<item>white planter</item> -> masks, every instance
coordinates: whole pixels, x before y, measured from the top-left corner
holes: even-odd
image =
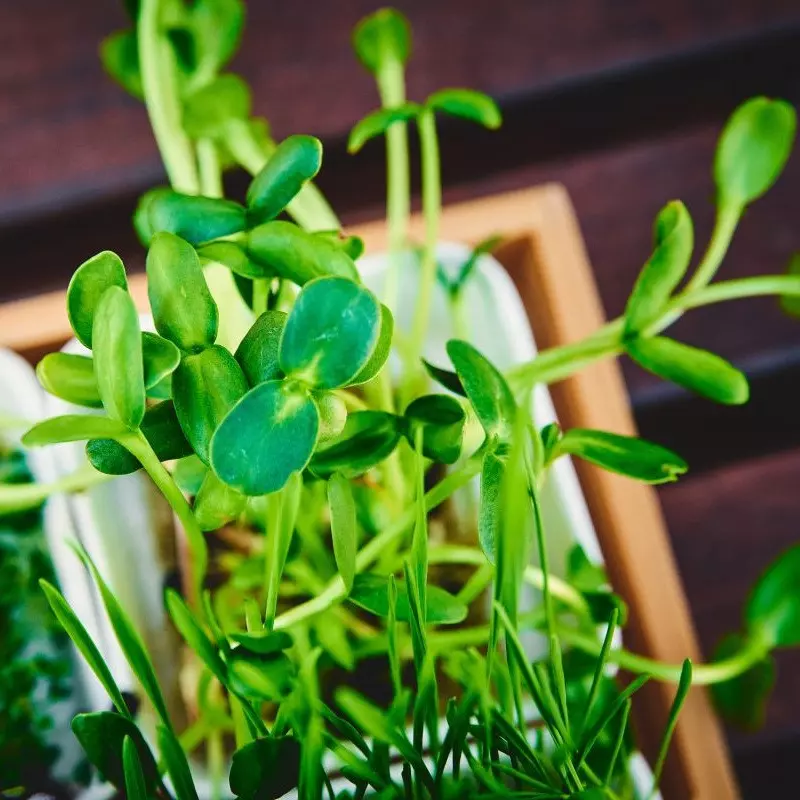
[[[54,552],[54,560],[65,593],[98,641],[121,685],[130,687],[130,674],[110,636],[104,617],[98,614],[94,594],[72,554],[64,552],[64,538],[77,538],[83,542],[138,623],[148,627],[151,641],[166,641],[163,631],[164,614],[161,602],[161,575],[150,568],[157,528],[141,475],[133,475],[92,490],[85,497],[53,498],[48,509],[48,533]],[[471,342],[502,370],[533,358],[537,351],[523,304],[508,274],[492,256],[481,256],[465,290],[464,306]],[[554,572],[563,572],[565,554],[578,542],[593,562],[603,562],[598,541],[573,465],[567,457],[555,462],[542,493],[542,508],[548,546]],[[445,292],[437,285],[425,355],[434,364],[449,366],[444,344],[454,336]],[[71,471],[81,459],[82,447],[69,446],[35,454],[37,477],[47,479]],[[415,307],[417,290],[416,259],[409,257],[404,265],[396,320],[399,328],[408,328]],[[379,295],[387,268],[386,255],[364,256],[358,263],[365,283]],[[557,419],[547,387],[536,387],[532,412],[535,423],[539,428]],[[456,272],[471,253],[465,245],[443,243],[438,250],[439,258],[445,270]],[[639,756],[631,761],[632,772],[642,793],[649,791],[649,768]],[[87,691],[95,708],[109,707],[92,676],[87,678]],[[63,412],[52,398],[43,403],[40,394],[35,404],[48,414]]]

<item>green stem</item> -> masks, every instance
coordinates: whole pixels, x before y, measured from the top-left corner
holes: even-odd
[[[257,318],[267,310],[269,294],[270,282],[270,278],[255,278],[253,283],[252,309]]]
[[[208,564],[208,551],[205,538],[187,501],[170,474],[160,461],[145,437],[139,430],[123,443],[126,447],[139,461],[167,501],[180,521],[186,536],[190,556],[192,603],[197,610],[203,607],[200,601]]]
[[[688,294],[704,287],[710,283],[717,271],[728,249],[739,220],[743,211],[743,207],[733,204],[718,206],[714,229],[706,251],[700,263],[685,288],[683,294]]]
[[[425,239],[422,256],[421,274],[416,306],[411,335],[411,351],[412,364],[416,365],[422,353],[428,327],[437,271],[436,248],[438,243],[441,208],[441,181],[439,148],[434,111],[430,109],[422,109],[417,120],[421,152],[422,176],[422,210],[425,223]]]
[[[197,141],[196,147],[197,151],[199,171],[200,189],[201,194],[208,197],[219,198],[223,196],[222,171],[216,143],[210,139],[205,138]]]
[[[389,265],[384,286],[383,301],[394,314],[397,304],[402,256],[407,247],[407,235],[410,212],[410,178],[407,123],[403,122],[390,126],[386,133],[387,163],[387,218],[389,253]],[[386,109],[400,106],[406,102],[405,81],[403,63],[396,59],[388,58],[383,61],[376,77],[382,105]]]
[[[769,275],[751,277],[719,282],[697,290],[689,294],[683,293],[679,295],[669,304],[668,308],[676,312],[681,312],[692,309],[721,302],[758,296],[783,295],[795,297],[800,296],[800,276],[794,275]]]
[[[276,145],[272,140],[257,137],[249,124],[243,121],[230,122],[226,129],[225,142],[235,161],[251,175],[256,175],[264,166],[276,149]],[[307,230],[338,230],[342,226],[335,213],[319,190],[313,183],[309,182],[289,204],[286,210],[296,223]]]
[[[196,195],[200,188],[193,148],[189,139],[183,131],[181,122],[182,108],[179,96],[174,52],[161,27],[161,0],[142,0],[137,25],[138,51],[143,92],[150,121],[170,183],[175,190]]]
[[[346,589],[341,576],[337,575],[329,581],[325,588],[315,597],[276,617],[274,629],[285,629],[325,611],[341,600],[346,596]],[[358,553],[356,559],[357,572],[361,572],[380,556],[383,550],[397,539],[404,535],[415,519],[415,508],[408,509],[389,527],[367,543]],[[425,494],[426,509],[429,513],[458,489],[464,486],[481,471],[481,457],[473,457],[459,469],[449,474],[439,483]]]
[[[768,647],[756,640],[750,640],[740,651],[729,658],[715,663],[698,665],[693,668],[692,684],[707,685],[730,680],[745,672],[764,658],[769,651]],[[682,664],[669,664],[632,653],[622,649],[608,651],[608,661],[626,670],[637,673],[648,674],[659,680],[678,683],[681,675]],[[594,656],[599,656],[603,644],[594,638],[568,627],[559,627],[559,635],[564,641],[581,650]]]
[[[0,514],[14,513],[34,508],[38,506],[53,494],[64,493],[80,492],[113,479],[115,476],[99,472],[87,464],[72,473],[50,483],[0,484]]]

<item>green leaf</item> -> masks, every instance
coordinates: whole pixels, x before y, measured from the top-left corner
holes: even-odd
[[[757,97],[748,100],[737,108],[729,119],[718,142],[714,166],[714,175],[719,195],[719,206],[743,207],[765,193],[778,178],[790,154],[796,132],[796,114],[791,105],[784,101]]]
[[[349,153],[353,154],[359,152],[368,141],[374,138],[385,134],[390,127],[398,123],[405,123],[418,117],[422,107],[415,103],[408,102],[391,108],[382,108],[372,112],[358,122],[352,129],[349,135],[347,148]]]
[[[72,719],[71,728],[91,764],[96,767],[105,780],[118,788],[124,788],[126,771],[123,764],[123,742],[128,739],[138,754],[140,771],[147,790],[151,792],[157,787],[159,775],[158,769],[153,756],[139,729],[131,720],[117,713],[105,711],[95,713],[79,714]]]
[[[251,387],[283,377],[279,362],[279,352],[281,337],[286,324],[287,314],[273,309],[259,316],[245,336],[236,351],[235,355]]]
[[[186,755],[173,731],[165,724],[161,724],[157,726],[157,738],[162,762],[171,781],[175,794],[176,800],[198,800],[197,794]]]
[[[380,321],[380,328],[377,343],[370,358],[355,377],[351,379],[349,385],[353,386],[363,384],[373,379],[381,370],[387,362],[391,352],[394,332],[394,320],[390,310],[385,305],[381,304],[380,309],[381,316]]]
[[[322,161],[322,145],[319,139],[306,135],[293,135],[281,142],[262,169],[254,178],[247,191],[247,202],[250,226],[271,220],[278,216],[299,193],[305,185],[310,180],[319,172]]]
[[[157,233],[168,232],[194,245],[243,231],[247,226],[246,209],[238,203],[225,199],[183,194],[167,188],[157,188],[149,191],[141,197],[134,216],[134,225],[144,246],[150,245]],[[173,254],[173,258],[180,258]]]
[[[750,632],[772,647],[790,647],[800,645],[800,545],[791,548],[785,552],[769,566],[756,584],[749,598],[745,612],[745,618]]]
[[[655,484],[673,482],[689,468],[686,462],[676,454],[668,449],[638,437],[626,436],[598,430],[582,429],[577,428],[566,431],[553,450],[553,458],[566,454],[577,456],[602,468],[646,483]]]
[[[639,275],[626,307],[624,336],[637,335],[661,313],[688,269],[693,249],[694,236],[692,220],[685,206],[679,201],[671,201],[659,212],[654,225],[654,251]]]
[[[218,329],[218,310],[204,278],[199,258],[189,243],[168,232],[161,232],[154,236],[147,255],[146,266],[149,298],[156,330],[183,350],[189,352],[209,347],[214,343]]]
[[[715,354],[681,343],[667,337],[658,336],[651,338],[636,338],[625,343],[626,351],[639,365],[662,378],[721,404],[737,405],[745,403],[749,398],[749,386],[746,376],[728,362]]]
[[[177,367],[180,361],[181,354],[179,349],[170,341],[150,332],[144,331],[142,335],[143,369],[143,376],[145,388],[150,390],[170,375]]]
[[[132,429],[137,429],[143,419],[145,408],[145,392],[143,366],[142,341],[137,312],[132,299],[126,290],[112,286],[104,294],[97,308],[93,324],[93,361],[98,390],[107,414]]]
[[[221,481],[212,471],[208,471],[195,499],[194,510],[195,517],[201,530],[208,531],[218,530],[228,523],[238,518],[244,510],[246,503],[245,496]]]
[[[452,280],[448,279],[443,271],[439,271],[438,275],[443,281],[448,291],[451,295],[458,296],[463,290],[476,268],[482,256],[490,254],[499,246],[502,241],[502,237],[498,235],[492,235],[482,240],[471,252],[469,256],[460,268],[459,272]]]
[[[127,29],[118,31],[106,37],[102,42],[100,48],[100,58],[106,72],[125,90],[130,94],[139,99],[143,98],[143,93],[140,70],[137,35],[134,29]]]
[[[347,478],[354,478],[366,472],[381,462],[394,450],[401,438],[400,418],[386,412],[370,411],[350,413],[340,436],[333,442],[318,450],[314,455],[310,464],[311,471],[320,478],[327,478],[337,471]]]
[[[244,652],[242,648],[236,648],[232,653],[229,665],[229,678],[232,690],[256,702],[267,701],[277,701],[287,697],[291,693],[295,679],[296,671],[293,663],[284,653],[280,652],[267,656],[254,655]]]
[[[92,343],[92,331],[94,316],[102,296],[109,287],[117,286],[127,291],[127,281],[124,266],[119,256],[110,251],[103,251],[83,263],[74,273],[67,290],[67,312],[71,327],[80,342],[91,349]]]
[[[795,317],[800,317],[800,296],[796,295],[783,294],[780,299],[781,307],[785,314]],[[796,276],[800,277],[800,251],[791,257],[787,268],[787,274],[791,276]]]
[[[447,350],[462,385],[488,438],[505,441],[509,438],[516,410],[516,406],[513,395],[501,373],[475,348],[467,342],[452,340],[447,343]]]
[[[247,120],[251,114],[252,103],[250,90],[246,82],[235,74],[224,74],[195,90],[184,99],[183,108],[183,126],[187,134],[193,138],[219,138],[225,135],[227,124],[232,120]]]
[[[79,556],[91,574],[100,594],[102,601],[116,638],[125,657],[132,671],[137,678],[154,709],[162,721],[168,722],[169,716],[163,695],[151,661],[144,644],[133,624],[100,574],[93,562],[83,550],[76,550]]]
[[[312,394],[313,399],[317,408],[320,420],[318,443],[328,442],[337,439],[344,429],[348,417],[347,406],[341,398],[332,392],[326,391],[320,391]]]
[[[178,419],[186,437],[201,460],[208,464],[210,457],[209,450],[212,437],[226,416],[235,405],[248,391],[247,381],[239,365],[230,353],[223,347],[215,345],[194,355],[185,356],[173,375],[173,398]],[[249,435],[257,428],[250,428]],[[253,421],[253,425],[258,426],[259,422]]]
[[[136,745],[130,737],[126,736],[123,741],[122,753],[125,778],[125,789],[127,800],[148,800],[149,789],[146,785],[142,767]]]
[[[348,600],[359,607],[382,618],[387,618],[389,614],[389,586],[390,580],[388,576],[367,573],[356,575]],[[467,607],[444,589],[432,585],[427,587],[426,620],[427,624],[456,624],[466,619]],[[397,596],[396,617],[399,621],[409,622],[411,613],[406,581],[396,581]]]
[[[744,730],[753,732],[763,727],[766,718],[767,704],[776,680],[776,665],[773,657],[768,652],[763,658],[743,673],[734,677],[711,685],[710,690],[716,707],[726,721]],[[746,639],[739,634],[728,634],[720,643],[714,653],[713,662],[730,659],[742,651],[747,645]]]
[[[440,90],[430,95],[425,103],[429,107],[444,112],[450,115],[473,121],[490,129],[496,129],[500,127],[502,120],[500,111],[494,100],[484,93],[468,89],[454,88]]]
[[[271,655],[293,647],[293,641],[290,635],[284,631],[273,631],[259,630],[254,632],[244,633],[236,632],[229,634],[229,638],[247,651],[259,655]]]
[[[356,509],[349,480],[340,473],[334,473],[327,482],[327,493],[330,510],[332,543],[337,567],[348,594],[353,586],[356,570],[357,537],[356,516]]]
[[[580,544],[575,544],[567,554],[566,576],[570,584],[582,592],[596,591],[608,585],[608,579],[603,567],[591,561]]]
[[[48,603],[59,623],[66,632],[112,701],[118,713],[118,717],[129,716],[130,712],[121,692],[115,681],[110,669],[103,658],[94,642],[61,593],[54,586],[44,579],[40,579],[39,584],[45,595]]]
[[[422,359],[423,365],[430,377],[442,386],[455,394],[465,397],[468,396],[462,384],[460,379],[456,373],[436,366],[430,363],[426,360]]]
[[[280,366],[285,373],[319,389],[331,389],[347,385],[369,361],[377,345],[381,323],[380,304],[370,291],[347,279],[337,277],[321,278],[307,284],[299,294],[286,323],[280,343]]]
[[[271,273],[291,281],[301,286],[315,278],[332,275],[358,281],[358,272],[352,259],[338,247],[326,239],[318,237],[301,229],[293,223],[276,220],[256,226],[249,231],[245,239],[245,249],[250,259],[269,269]]]
[[[223,686],[227,686],[227,669],[216,647],[205,633],[192,612],[180,596],[174,590],[168,589],[165,594],[166,604],[175,626],[187,643],[204,664]]]
[[[414,400],[407,408],[404,415],[408,423],[408,437],[410,444],[414,446],[419,431],[422,437],[422,452],[425,457],[442,463],[451,464],[458,460],[461,453],[464,429],[466,422],[466,414],[462,404],[449,395],[425,395]]]
[[[263,495],[276,491],[284,486],[294,472],[303,470],[309,461],[317,440],[319,425],[318,412],[309,394],[290,382],[270,381],[259,385],[243,396],[222,421],[212,439],[210,453],[212,469],[222,481],[246,495]]]
[[[102,408],[102,403],[97,386],[92,358],[85,356],[59,352],[45,355],[36,367],[36,373],[40,383],[47,392],[70,403],[87,407]]]
[[[147,408],[140,429],[160,461],[167,461],[192,455],[193,451],[178,421],[172,401],[164,401]],[[140,462],[122,445],[113,439],[103,438],[94,438],[87,441],[86,452],[88,459],[94,468],[103,473],[113,475],[131,474],[141,468]]]
[[[353,46],[358,59],[367,70],[376,75],[389,65],[404,65],[408,60],[411,49],[411,30],[407,19],[402,13],[392,8],[382,8],[360,20],[353,33]]]
[[[301,744],[292,736],[270,737],[260,738],[242,747],[234,753],[230,770],[230,790],[240,800],[276,800],[297,786],[301,757]]]
[[[501,519],[501,488],[507,465],[507,458],[499,455],[492,450],[488,450],[483,457],[480,481],[480,501],[478,517],[478,536],[481,547],[488,560],[492,563],[496,561],[497,548]]]
[[[33,447],[66,442],[82,441],[97,438],[107,438],[122,439],[131,433],[121,422],[103,416],[87,415],[64,415],[51,418],[35,425],[22,436],[22,444],[28,447]]]
[[[196,495],[205,477],[208,472],[208,468],[194,453],[177,461],[172,473],[173,478],[183,493],[193,496]]]
[[[224,265],[236,275],[244,278],[257,279],[274,277],[274,273],[263,265],[251,260],[243,245],[230,241],[217,241],[200,245],[196,250],[203,263],[218,263]]]
[[[185,29],[191,39],[193,59],[188,65],[196,81],[201,84],[212,78],[234,55],[240,42],[245,16],[245,8],[242,0],[201,0],[192,4],[184,21]]]
[[[363,255],[365,248],[364,242],[360,237],[353,235],[344,235],[340,229],[325,231],[312,231],[314,236],[325,239],[347,254],[349,257],[355,261]]]

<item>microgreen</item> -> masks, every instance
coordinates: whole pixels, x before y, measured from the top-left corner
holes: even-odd
[[[224,793],[224,759],[231,754],[229,789],[240,800],[266,800],[296,789],[302,798],[334,797],[330,758],[350,785],[340,797],[456,798],[461,797],[617,798],[630,796],[631,696],[650,679],[670,681],[678,687],[653,774],[656,791],[682,702],[692,684],[712,684],[720,709],[746,726],[759,722],[774,675],[773,649],[800,645],[797,548],[790,549],[763,574],[745,607],[743,631],[725,639],[712,664],[664,664],[621,649],[614,642],[629,610],[580,548],[569,553],[565,577],[552,574],[540,494],[555,461],[568,455],[651,485],[677,480],[689,467],[679,455],[655,443],[602,430],[535,428],[529,410],[534,387],[566,378],[592,362],[625,353],[648,371],[721,404],[744,403],[749,391],[746,376],[722,357],[663,335],[671,324],[694,307],[752,295],[777,294],[790,304],[800,292],[792,277],[770,276],[712,283],[743,210],[775,183],[789,155],[795,132],[795,111],[783,101],[756,98],[737,108],[722,133],[715,160],[717,222],[708,247],[693,270],[694,234],[690,212],[679,200],[668,203],[655,218],[653,247],[621,316],[583,340],[555,347],[504,373],[469,340],[464,292],[481,254],[495,247],[496,237],[479,244],[452,279],[437,264],[442,173],[436,119],[441,112],[496,129],[502,116],[490,97],[467,89],[443,89],[416,103],[406,99],[404,72],[412,51],[410,27],[400,12],[383,8],[361,21],[352,38],[357,57],[376,80],[381,107],[353,126],[348,147],[353,153],[374,137],[386,136],[389,262],[380,298],[362,284],[357,263],[364,242],[344,233],[313,181],[322,167],[322,143],[299,134],[276,144],[263,120],[253,120],[251,91],[240,77],[223,70],[237,48],[244,14],[240,0],[143,0],[129,3],[132,27],[106,40],[102,60],[117,81],[146,104],[170,183],[141,197],[133,222],[145,247],[148,297],[157,333],[142,332],[121,259],[106,250],[78,267],[67,290],[67,314],[76,336],[91,354],[48,354],[36,369],[44,389],[73,404],[101,411],[42,420],[22,437],[26,447],[85,440],[90,464],[110,476],[144,468],[181,522],[189,556],[185,586],[165,592],[165,605],[189,653],[197,684],[198,723],[182,734],[174,725],[156,670],[132,619],[87,554],[81,552],[121,650],[157,716],[156,754],[151,753],[100,650],[57,589],[43,583],[47,601],[117,709],[77,716],[73,727],[89,758],[106,779],[132,797],[168,796],[158,770],[168,777],[176,800],[196,800],[198,794],[181,738],[206,756],[215,796]],[[407,131],[412,124],[419,134],[425,238],[416,273],[401,274],[408,242],[409,170]],[[422,360],[437,279],[447,294],[456,336],[445,347],[453,369]],[[367,657],[383,658],[391,687],[389,703],[377,703],[330,676],[362,669]],[[241,164],[253,177],[242,203],[223,196],[222,167]],[[417,279],[410,331],[395,330],[399,286]],[[211,575],[205,532],[229,526],[240,548],[214,536],[219,569]],[[637,676],[621,690],[607,674],[613,663]],[[541,631],[544,649],[530,659],[528,629]],[[479,498],[454,496],[480,474]],[[437,542],[443,527],[459,531],[459,544]],[[528,732],[531,705],[544,725],[537,734]],[[461,687],[454,697],[441,679],[445,673]],[[93,485],[81,472],[66,488]],[[529,603],[525,581],[542,593]],[[432,394],[429,377],[447,392]],[[13,508],[14,486],[3,488]]]

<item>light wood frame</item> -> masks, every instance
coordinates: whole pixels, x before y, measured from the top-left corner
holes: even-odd
[[[539,349],[580,340],[604,324],[604,314],[572,205],[563,186],[552,184],[449,206],[444,212],[441,225],[441,240],[476,243],[495,233],[503,238],[494,255],[507,269],[523,298]],[[677,664],[687,657],[698,660],[699,648],[655,490],[580,462],[576,466],[615,589],[626,599],[632,613],[625,633],[627,646],[649,657]],[[668,800],[734,800],[739,796],[721,727],[704,690],[694,687],[683,710],[662,785]],[[626,434],[636,432],[621,372],[615,360],[607,360],[588,367],[579,374],[550,388],[562,426],[600,428]],[[55,348],[70,337],[63,291],[0,305],[0,345],[31,355]],[[654,683],[639,695],[635,706],[639,743],[652,759],[664,726],[675,687]],[[368,252],[386,249],[386,228],[381,221],[355,227],[351,232],[364,238]],[[131,293],[142,308],[147,307],[144,277],[136,274],[130,278]],[[422,220],[416,215],[412,221],[412,237],[423,239]]]

